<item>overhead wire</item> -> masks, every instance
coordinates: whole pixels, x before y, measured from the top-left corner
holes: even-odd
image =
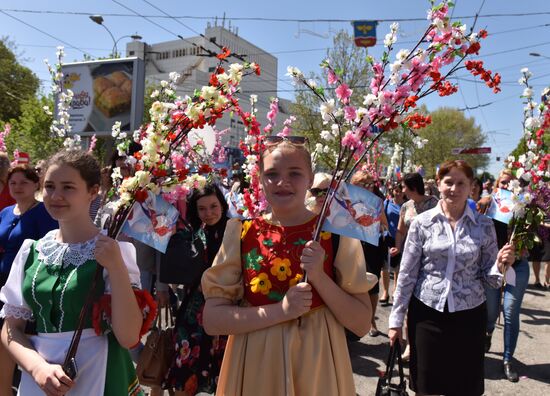
[[[349,23],[359,18],[350,19],[326,18],[291,18],[259,17],[255,16],[249,17],[237,17],[225,17],[229,20],[242,21],[277,22],[302,23],[319,23],[323,22],[332,23]],[[210,20],[221,17],[216,15],[212,16],[173,15],[168,16],[164,15],[148,15],[144,14],[138,15],[119,13],[103,13],[102,16],[117,17],[135,17],[181,19],[204,20]],[[458,16],[454,19],[496,18],[517,17],[525,17],[546,15],[550,15],[550,11],[541,11],[537,12],[507,13],[499,13]],[[45,10],[15,9],[17,8],[4,8],[0,10],[5,11],[23,13],[45,14],[68,15],[79,15],[88,16],[96,14],[91,12],[73,11]],[[379,22],[409,22],[425,21],[426,17],[404,18],[374,18],[370,17],[369,19],[377,20]]]
[[[67,42],[57,37],[22,20],[2,10],[0,10],[0,14],[1,13],[27,26],[53,39],[57,41],[66,45],[67,47],[72,48],[81,52],[86,55],[93,57],[95,56],[91,54],[86,51]]]
[[[221,50],[222,46],[208,39],[205,35],[176,19],[157,6],[146,0],[141,0],[144,2],[154,8],[158,11],[162,13],[169,18],[174,20],[178,23],[183,26],[187,29],[205,39],[206,43],[216,46],[216,50]],[[288,82],[278,78],[278,76],[273,74],[269,72],[264,69],[263,73],[269,75],[277,79],[274,81],[280,81],[284,83],[289,84]],[[233,53],[231,55],[236,58],[242,61],[246,61],[245,55]],[[210,54],[214,56],[217,54],[213,51],[207,50],[202,46],[199,46]],[[137,12],[125,6],[123,7],[137,14]],[[183,39],[181,35],[176,35],[181,39],[188,42],[187,40]],[[118,4],[120,4],[115,0],[111,0]]]

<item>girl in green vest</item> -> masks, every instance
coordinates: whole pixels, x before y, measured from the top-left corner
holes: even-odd
[[[15,259],[7,282],[0,292],[0,298],[5,304],[1,314],[6,318],[1,340],[24,372],[18,394],[26,396],[43,395],[113,395],[142,395],[127,349],[139,342],[144,317],[138,300],[144,300],[134,290],[139,288],[139,271],[136,265],[135,250],[130,243],[116,241],[102,234],[89,217],[89,206],[98,194],[100,178],[99,164],[92,155],[81,151],[72,150],[58,153],[50,159],[44,181],[44,203],[51,216],[59,222],[59,229],[51,231],[39,241],[26,240]],[[86,319],[76,358],[78,373],[72,381],[61,367],[78,321],[79,315],[90,288],[97,264],[103,266],[103,276],[96,286],[95,292],[98,297],[104,294],[109,295],[111,315],[107,320],[109,326],[99,325],[100,311],[94,308],[95,322],[90,311]],[[30,320],[36,321],[37,335],[25,335],[25,323]],[[109,329],[98,335],[100,327]]]

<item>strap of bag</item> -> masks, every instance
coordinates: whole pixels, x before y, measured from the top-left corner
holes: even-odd
[[[77,327],[73,334],[69,348],[62,367],[65,373],[73,380],[76,375],[74,364],[74,359],[76,355],[82,332],[86,315],[93,303],[96,286],[102,274],[103,267],[97,264],[96,269],[92,283],[84,304],[81,310],[78,321]]]
[[[391,379],[395,362],[396,355],[400,355],[400,345],[398,340],[396,340],[393,345],[393,346],[390,347],[390,353],[389,353],[387,362],[386,367],[386,374],[385,372],[386,383],[389,384],[391,383]]]
[[[400,341],[396,340],[390,350],[390,355],[389,353],[385,376],[387,380],[386,384],[390,385],[396,360],[397,358],[397,363],[400,382],[399,381],[399,386],[405,388],[405,378],[403,368],[403,363],[401,355],[401,348]]]

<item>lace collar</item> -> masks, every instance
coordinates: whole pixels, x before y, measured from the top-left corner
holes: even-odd
[[[56,240],[57,230],[53,230],[49,232],[41,239],[37,242],[38,259],[42,261],[45,265],[60,265],[67,266],[71,265],[77,267],[83,264],[89,260],[94,260],[95,258],[94,253],[97,236],[87,241],[80,243],[68,244],[70,243],[62,243]]]

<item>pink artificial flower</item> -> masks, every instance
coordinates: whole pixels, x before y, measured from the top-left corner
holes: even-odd
[[[95,148],[97,141],[96,135],[95,134],[91,137],[90,142],[90,144],[88,150],[89,153],[92,153]]]
[[[328,83],[331,85],[333,85],[337,83],[338,82],[338,78],[337,76],[332,69],[328,69],[328,77],[327,75]]]
[[[362,143],[358,136],[353,131],[349,130],[351,131],[347,131],[344,137],[341,142],[342,146],[348,147],[352,149],[357,149],[361,147]]]
[[[345,104],[349,103],[349,98],[350,98],[353,91],[349,88],[347,84],[344,83],[342,84],[336,88],[335,92],[338,98],[341,102]]]
[[[355,107],[351,106],[346,106],[344,109],[344,118],[349,121],[351,121],[355,120],[356,116],[356,111]]]

